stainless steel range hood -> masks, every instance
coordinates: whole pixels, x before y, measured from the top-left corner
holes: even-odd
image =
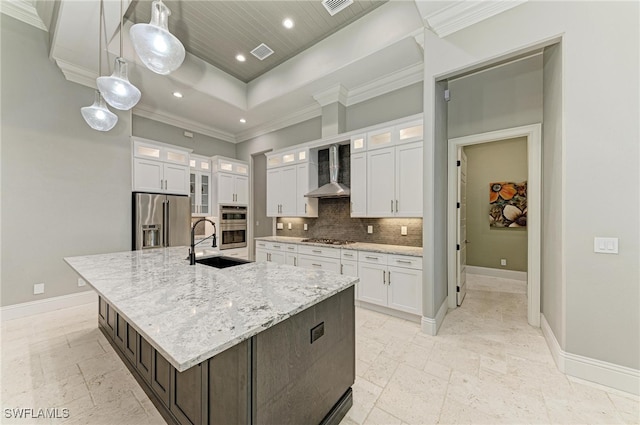
[[[337,182],[339,168],[338,145],[331,145],[329,149],[329,160],[330,182],[304,195],[305,197],[314,198],[335,198],[350,197],[350,191],[349,187]]]

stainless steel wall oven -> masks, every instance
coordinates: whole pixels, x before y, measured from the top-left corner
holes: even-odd
[[[220,225],[219,234],[219,245],[221,250],[235,248],[247,247],[247,207],[239,206],[221,206],[220,209],[219,221]]]

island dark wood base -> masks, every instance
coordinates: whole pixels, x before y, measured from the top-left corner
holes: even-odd
[[[317,304],[209,359],[182,372],[178,371],[157,351],[111,306],[100,297],[99,304],[99,327],[115,350],[164,418],[169,424],[184,425],[247,424],[339,424],[353,403],[351,386],[355,378],[355,330],[354,291],[353,287]]]

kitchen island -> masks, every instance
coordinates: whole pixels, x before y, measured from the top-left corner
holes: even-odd
[[[97,291],[99,297],[98,322],[100,328],[167,421],[179,424],[232,424],[338,423],[351,405],[351,386],[355,378],[354,284],[359,279],[327,272],[314,271],[270,263],[251,263],[219,270],[202,264],[189,265],[186,246],[149,250],[66,258],[66,262]]]

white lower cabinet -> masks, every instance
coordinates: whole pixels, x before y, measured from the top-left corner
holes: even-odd
[[[296,244],[287,244],[284,246],[285,258],[285,264],[294,266],[298,266],[298,248]]]
[[[315,270],[320,270],[331,271],[336,273],[340,273],[340,260],[336,258],[331,258],[321,257],[310,255],[298,254],[298,266],[304,268]]]
[[[358,265],[357,261],[343,260],[341,262],[341,274],[349,276],[358,277]]]
[[[395,255],[389,255],[365,252],[360,252],[358,262],[358,274],[360,281],[358,288],[358,300],[418,315],[422,315],[422,259],[418,257]]]
[[[220,250],[220,254],[224,256],[232,257],[237,258],[244,259],[248,260],[249,256],[248,252],[248,248],[244,247],[246,248],[237,248],[222,250]]]
[[[265,261],[273,262],[279,264],[286,264],[286,254],[285,249],[288,244],[284,244],[280,243],[272,242],[256,241],[256,262]]]

